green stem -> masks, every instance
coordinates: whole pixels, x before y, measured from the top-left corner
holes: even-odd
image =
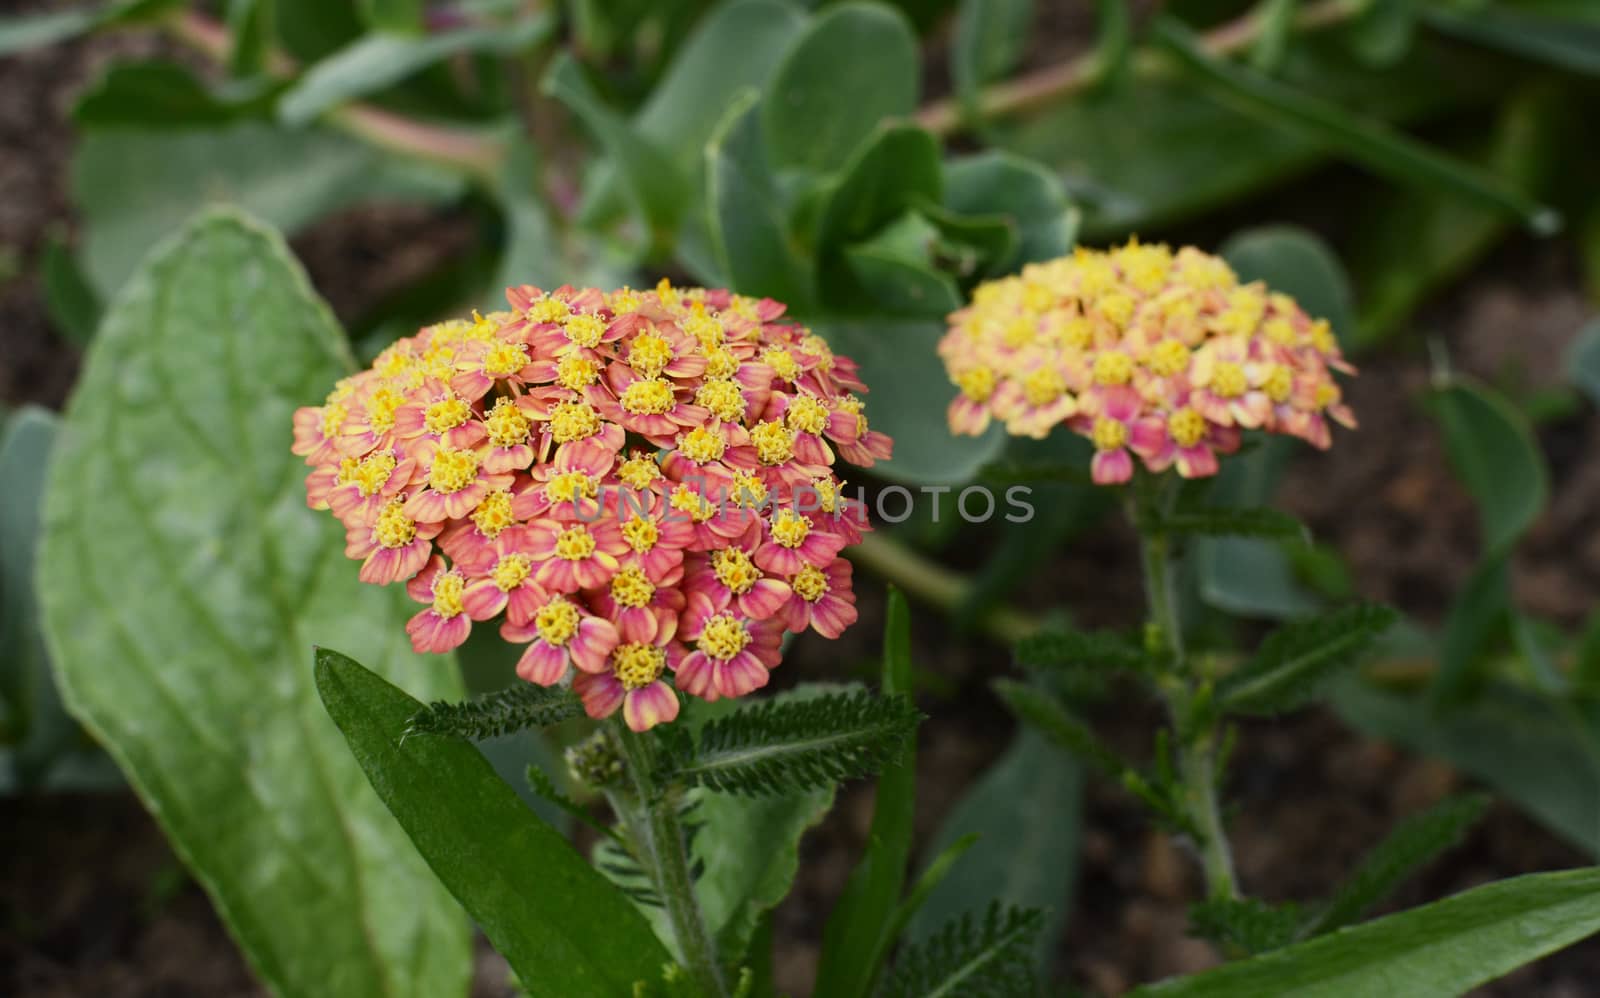
[[[1165,701],[1173,728],[1183,809],[1196,838],[1209,897],[1223,899],[1238,898],[1239,891],[1218,797],[1218,733],[1216,723],[1208,721],[1197,729],[1190,714],[1201,687],[1187,660],[1175,584],[1175,567],[1170,537],[1161,529],[1160,519],[1172,510],[1180,483],[1142,477],[1131,516],[1140,538],[1143,573],[1149,611],[1149,644],[1162,655],[1165,665],[1158,677],[1158,686]]]
[[[866,569],[893,583],[909,595],[948,611],[956,609],[967,599],[972,587],[969,579],[882,533],[864,535],[860,543],[846,549],[845,554],[858,566]],[[1039,630],[1042,623],[1033,617],[1008,607],[996,607],[983,615],[978,622],[979,627],[1002,644],[1011,645]]]
[[[661,791],[653,782],[654,750],[650,735],[634,733],[618,720],[617,729],[638,803],[627,820],[639,862],[645,867],[664,906],[675,940],[679,956],[701,993],[712,998],[724,998],[730,994],[722,970],[715,939],[710,935],[694,889],[686,843],[679,817],[681,794]]]

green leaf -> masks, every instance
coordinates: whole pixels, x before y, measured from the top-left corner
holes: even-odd
[[[513,686],[463,702],[434,702],[417,713],[406,726],[406,735],[436,735],[474,741],[497,737],[533,728],[542,728],[579,716],[583,711],[581,702],[568,687],[544,687],[522,681]]]
[[[213,89],[182,64],[158,61],[114,63],[78,100],[73,109],[73,119],[79,126],[178,129],[217,126],[267,114],[278,94],[275,87],[258,82],[238,81]]]
[[[404,734],[422,705],[353,660],[323,648],[316,655],[316,689],[371,784],[435,872],[510,964],[527,994],[566,998],[630,994],[636,981],[654,981],[670,959],[646,922],[573,848],[562,835],[531,812],[475,747],[455,739]]]
[[[1079,213],[1067,196],[1059,178],[1039,164],[1012,153],[992,150],[944,162],[943,205],[964,216],[1005,216],[1016,229],[1018,241],[1015,255],[997,260],[991,272],[1010,272],[1025,263],[1048,260],[1064,255],[1073,247],[1078,229]]]
[[[868,238],[912,208],[918,198],[938,202],[943,191],[938,145],[930,134],[916,125],[886,125],[872,133],[852,155],[823,194],[814,244],[821,260],[849,245]]]
[[[1324,241],[1309,231],[1295,226],[1273,225],[1245,230],[1229,238],[1219,251],[1245,282],[1264,281],[1269,288],[1292,295],[1310,316],[1327,320],[1342,342],[1348,343],[1355,335],[1356,325],[1350,284],[1339,259]]]
[[[236,214],[214,211],[158,250],[110,306],[67,412],[47,494],[38,583],[46,635],[67,706],[111,753],[202,884],[266,985],[286,995],[443,995],[464,994],[471,971],[470,938],[455,906],[389,819],[317,703],[304,656],[316,640],[360,649],[406,686],[433,697],[457,692],[452,662],[414,655],[402,627],[414,606],[400,591],[361,584],[341,554],[344,533],[335,520],[304,508],[302,463],[290,453],[292,412],[352,369],[342,336],[280,238]]]
[[[424,0],[357,0],[357,5],[363,20],[369,28],[403,34],[415,34],[423,31]]]
[[[1310,538],[1306,527],[1291,515],[1268,507],[1216,507],[1182,510],[1168,515],[1160,521],[1160,528],[1172,534],[1232,537],[1245,537],[1305,542]]]
[[[1380,635],[1394,624],[1399,615],[1389,606],[1358,604],[1290,623],[1271,634],[1250,661],[1218,683],[1217,699],[1225,710],[1248,714],[1274,714],[1294,709],[1307,703],[1333,675],[1354,665]]]
[[[1293,942],[1301,916],[1298,906],[1292,903],[1273,905],[1254,898],[1218,897],[1214,896],[1189,906],[1190,934],[1212,941],[1222,948],[1238,950],[1249,956],[1278,949]]]
[[[1400,823],[1369,853],[1328,903],[1318,908],[1299,930],[1300,938],[1310,938],[1355,923],[1371,909],[1386,899],[1400,884],[1442,853],[1459,844],[1488,807],[1490,800],[1486,795],[1474,794],[1448,798]]]
[[[902,15],[890,7],[872,3],[849,2],[832,6],[817,17],[779,65],[762,105],[762,131],[775,167],[800,167],[820,174],[840,169],[884,119],[908,117],[916,107],[920,66],[916,37]]]
[[[1448,998],[1462,993],[1600,930],[1600,869],[1588,868],[1515,877],[1464,892],[1450,898],[1233,964],[1135,990],[1134,996],[1241,998],[1293,994],[1300,998],[1345,998],[1352,995],[1404,995],[1408,998]]]
[[[1143,670],[1148,664],[1147,654],[1140,646],[1121,635],[1105,631],[1087,632],[1066,628],[1053,628],[1028,636],[1017,643],[1015,650],[1015,659],[1025,667],[1053,669],[1085,669],[1106,672]]]
[[[1035,994],[1038,986],[1033,971],[1032,952],[1045,920],[1039,911],[1004,908],[998,902],[990,905],[981,915],[963,914],[928,938],[907,948],[897,961],[895,971],[878,993],[881,998],[950,998],[954,996],[1007,996]]]
[[[1251,65],[1260,72],[1272,73],[1281,65],[1287,48],[1299,0],[1259,0],[1251,15],[1258,27],[1258,34],[1250,55]]]
[[[1344,38],[1356,56],[1369,65],[1383,67],[1391,66],[1403,58],[1411,47],[1415,33],[1417,18],[1417,0],[1373,0],[1345,29]]]
[[[199,206],[217,202],[234,204],[291,233],[331,210],[377,199],[450,200],[465,188],[459,177],[384,155],[355,140],[321,131],[292,132],[253,121],[213,131],[91,130],[82,137],[74,154],[71,183],[73,199],[86,222],[81,251],[85,270],[96,289],[105,295],[117,290],[150,247],[178,228]]]
[[[931,266],[896,254],[879,244],[866,243],[846,248],[844,253],[849,273],[859,287],[864,300],[897,315],[942,317],[961,307],[963,299],[953,281]],[[836,287],[830,280],[825,286]]]
[[[284,95],[278,106],[279,119],[292,126],[303,126],[342,104],[377,93],[436,64],[462,53],[483,53],[503,58],[512,57],[546,40],[556,27],[553,15],[545,13],[502,25],[482,25],[418,37],[377,34],[367,35],[311,66]]]
[[[788,791],[820,789],[876,772],[897,755],[922,718],[908,696],[896,695],[877,696],[862,691],[818,696],[796,701],[767,700],[708,722],[691,742],[684,739],[664,765],[659,781],[680,780],[689,785],[703,785],[722,792],[758,796],[784,795]]]
[[[272,43],[273,0],[227,0],[227,26],[232,42],[227,61],[228,74],[235,79],[245,79],[261,75],[267,70],[268,56]]]
[[[915,739],[907,739],[893,764],[880,774],[866,854],[851,875],[826,925],[814,994],[858,998],[871,993],[892,943],[890,920],[899,905],[910,855],[915,793]],[[912,680],[910,616],[904,596],[891,587],[886,618],[884,644],[883,690],[886,695],[910,695]]]
[[[1534,234],[1549,235],[1560,229],[1561,217],[1552,209],[1537,202],[1479,168],[1443,154],[1377,121],[1363,118],[1317,96],[1288,87],[1205,52],[1181,23],[1162,15],[1153,25],[1154,36],[1197,80],[1246,113],[1258,116],[1262,121],[1322,143],[1379,174],[1414,187],[1441,189],[1520,219]]]
[[[1040,930],[1033,946],[1033,964],[1045,977],[1068,912],[1076,876],[1081,817],[1082,771],[1073,758],[1049,744],[1037,731],[1023,728],[1006,751],[967,791],[943,822],[928,849],[936,855],[967,835],[977,835],[979,840],[931,893],[908,927],[907,936],[912,942],[928,940],[953,919],[981,912],[986,899],[1042,911]]]
[[[951,45],[950,68],[955,90],[967,116],[976,119],[978,112],[977,97],[984,85],[1009,73],[1021,58],[1025,49],[1034,12],[1032,0],[961,0]]]
[[[67,340],[81,347],[87,345],[93,337],[102,313],[101,298],[90,284],[73,250],[57,235],[48,236],[41,256],[40,277],[46,309],[52,321]]]
[[[100,28],[152,19],[168,8],[176,5],[180,0],[118,0],[101,6],[87,6],[0,18],[0,56],[54,44]]]
[[[1470,705],[1454,706],[1440,713],[1423,700],[1378,690],[1365,683],[1351,682],[1338,687],[1333,702],[1341,717],[1358,730],[1443,759],[1495,789],[1555,833],[1593,856],[1600,856],[1600,756],[1590,747],[1600,742],[1600,715],[1591,709],[1587,716],[1563,710],[1522,690],[1497,687]]]
[[[1087,724],[1072,714],[1053,696],[1028,684],[1007,679],[998,679],[992,685],[995,693],[1018,718],[1054,744],[1093,765],[1113,780],[1124,781],[1131,771],[1129,765],[1094,734]]]
[[[1245,538],[1201,538],[1194,546],[1200,596],[1207,603],[1231,614],[1286,619],[1313,614],[1321,604],[1295,580],[1293,566],[1280,545],[1267,541]],[[1211,500],[1218,505],[1256,506],[1270,501],[1295,445],[1281,438],[1267,441],[1254,451],[1225,462],[1211,493]]]
[[[1470,12],[1453,10],[1439,5],[1428,5],[1421,16],[1430,27],[1475,43],[1491,47],[1563,70],[1590,76],[1600,76],[1600,23],[1550,15],[1534,10],[1521,10],[1505,5],[1491,4]]]
[[[1587,323],[1574,339],[1568,349],[1565,367],[1567,379],[1583,391],[1594,405],[1600,406],[1600,319]]]

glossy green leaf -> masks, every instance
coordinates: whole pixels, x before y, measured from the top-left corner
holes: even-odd
[[[996,426],[980,437],[955,437],[949,431],[945,412],[954,394],[935,348],[946,327],[940,321],[884,318],[873,320],[823,320],[812,325],[834,348],[859,362],[863,381],[871,386],[866,411],[872,426],[894,438],[893,459],[873,467],[873,473],[894,481],[921,484],[966,482],[1001,452],[1006,437]]]
[[[847,2],[828,8],[790,50],[772,78],[762,108],[762,131],[775,168],[798,167],[825,174],[841,167],[884,120],[909,116],[915,108],[919,90],[920,62],[916,37],[902,16],[892,8],[876,3]]]
[[[879,775],[873,819],[865,855],[853,872],[825,926],[815,994],[855,998],[871,994],[893,941],[890,920],[900,904],[910,855],[915,796],[915,739],[907,741],[896,762]],[[910,614],[904,596],[891,588],[885,623],[883,693],[910,695],[912,680]]]
[[[290,132],[264,123],[242,123],[222,129],[175,132],[126,129],[91,131],[82,136],[74,155],[70,190],[86,224],[80,250],[87,274],[98,291],[108,295],[121,285],[150,247],[178,228],[199,206],[217,202],[234,204],[291,233],[331,210],[377,199],[450,200],[464,189],[460,177],[384,155],[355,140],[319,131]]]
[[[306,659],[314,641],[359,649],[404,685],[428,697],[460,695],[451,661],[413,654],[402,625],[414,606],[398,589],[362,585],[342,553],[344,532],[332,518],[305,508],[302,462],[289,453],[293,410],[320,397],[353,366],[339,331],[280,237],[235,214],[214,211],[162,245],[114,301],[91,349],[66,417],[49,481],[38,577],[45,632],[67,705],[115,758],[213,901],[263,981],[283,995],[442,996],[464,993],[471,970],[470,939],[457,908],[383,809],[316,700]]]
[[[1051,259],[1066,254],[1076,242],[1080,214],[1067,196],[1059,179],[1035,162],[1007,152],[993,150],[945,161],[943,178],[945,207],[965,216],[1001,216],[1009,220],[1018,234],[1015,255],[997,260],[992,272],[1007,273],[1026,263]]]
[[[1219,251],[1244,281],[1264,281],[1270,289],[1290,293],[1310,316],[1328,321],[1342,342],[1348,343],[1355,334],[1355,318],[1350,283],[1338,258],[1327,244],[1313,233],[1295,226],[1264,226],[1243,231],[1226,240]]]
[[[955,90],[967,114],[971,116],[976,114],[978,93],[984,85],[1007,74],[1021,58],[1027,44],[1034,6],[1032,0],[961,0],[951,44],[950,67]]]
[[[978,840],[931,893],[906,930],[910,942],[932,938],[947,922],[964,914],[981,914],[990,898],[1014,906],[1039,909],[1046,913],[1034,946],[1034,965],[1046,972],[1071,904],[1077,871],[1083,777],[1076,759],[1048,743],[1039,733],[1025,727],[1002,756],[977,779],[946,818],[928,849],[936,856],[965,835],[977,834]]]
[[[316,656],[316,688],[372,785],[429,864],[516,972],[522,988],[531,995],[564,998],[629,994],[637,981],[655,981],[669,958],[645,920],[557,831],[537,817],[470,743],[448,737],[405,734],[410,720],[424,705],[335,650],[319,649]]]
[[[79,346],[86,345],[92,338],[103,310],[100,296],[89,282],[73,249],[55,234],[46,240],[40,263],[40,278],[46,309],[52,321],[67,340]]]
[[[1386,177],[1411,186],[1442,189],[1519,219],[1535,234],[1548,235],[1560,229],[1560,215],[1479,168],[1446,155],[1375,120],[1367,119],[1314,95],[1288,87],[1205,52],[1182,24],[1165,16],[1157,20],[1152,31],[1160,41],[1198,81],[1241,109],[1276,127],[1301,134]]]
[[[1404,995],[1408,998],[1452,998],[1538,958],[1600,931],[1600,868],[1587,868],[1517,877],[1469,890],[1450,898],[1209,971],[1136,990],[1134,996],[1248,998],[1293,994],[1300,998],[1346,998],[1353,995]]]
[[[1563,70],[1590,76],[1600,76],[1600,21],[1563,17],[1534,10],[1521,10],[1506,4],[1489,4],[1480,9],[1469,11],[1454,10],[1442,5],[1430,5],[1422,15],[1428,26],[1472,42],[1492,47]]]
[[[185,66],[173,62],[147,61],[115,63],[80,97],[73,109],[73,119],[79,126],[181,129],[219,126],[247,118],[264,116],[270,111],[277,89],[260,81],[236,81],[213,89]]]
[[[462,53],[484,53],[504,58],[513,56],[547,39],[555,27],[555,18],[548,13],[521,19],[511,24],[477,26],[418,37],[377,34],[369,34],[310,67],[283,96],[278,106],[279,118],[288,125],[303,126],[339,105],[377,93],[433,65]]]
[[[1570,345],[1566,357],[1566,378],[1581,389],[1589,398],[1594,405],[1600,406],[1600,319],[1589,323],[1579,332]]]

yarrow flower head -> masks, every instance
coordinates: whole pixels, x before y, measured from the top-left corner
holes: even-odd
[[[674,288],[665,280],[652,291],[509,288],[509,310],[432,325],[384,350],[369,369],[338,383],[322,405],[296,411],[294,452],[307,460],[307,505],[332,512],[347,529],[347,555],[360,561],[363,582],[400,583],[423,606],[406,628],[417,651],[445,652],[465,641],[474,625],[499,620],[502,637],[524,647],[516,673],[545,686],[570,681],[593,717],[622,713],[635,731],[672,720],[679,712],[678,690],[709,700],[743,695],[766,684],[785,629],[835,637],[856,618],[849,567],[839,552],[868,529],[863,503],[845,497],[833,468],[836,457],[864,467],[890,456],[891,440],[867,424],[856,365],[799,324],[783,321],[784,305],[714,290]]]
[[[1110,251],[1079,250],[1072,256],[1025,267],[1021,274],[979,285],[969,306],[953,314],[938,350],[959,393],[948,410],[952,432],[977,436],[999,419],[1010,434],[1042,438],[1061,423],[1093,443],[1092,478],[1103,485],[1128,481],[1139,459],[1152,473],[1174,468],[1186,479],[1216,474],[1219,455],[1237,451],[1244,429],[1292,435],[1325,449],[1330,443],[1330,419],[1353,429],[1355,422],[1332,372],[1352,373],[1327,322],[1308,316],[1290,296],[1270,291],[1260,281],[1242,285],[1225,261],[1188,246],[1174,253],[1165,245],[1131,243]]]

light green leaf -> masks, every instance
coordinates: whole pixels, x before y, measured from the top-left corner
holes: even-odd
[[[97,290],[108,295],[118,288],[150,247],[178,228],[200,205],[217,202],[232,203],[291,233],[331,210],[373,200],[392,199],[449,200],[465,189],[459,177],[379,153],[355,140],[320,131],[291,132],[263,123],[241,123],[221,130],[172,132],[123,129],[86,132],[74,153],[71,183],[73,199],[87,224],[81,248],[85,269]]]
[[[361,584],[342,553],[344,532],[332,518],[304,507],[302,462],[289,453],[293,410],[319,397],[352,366],[340,333],[280,238],[239,216],[217,211],[194,223],[158,250],[111,305],[68,410],[49,481],[38,579],[46,636],[67,705],[114,757],[212,899],[264,982],[282,995],[445,996],[464,993],[471,970],[469,935],[458,911],[371,791],[317,702],[306,660],[314,641],[359,649],[404,685],[432,698],[459,694],[452,662],[412,654],[402,626],[413,605],[400,591]]]
[[[112,3],[96,6],[87,5],[68,9],[47,11],[0,18],[0,56],[58,43],[99,28],[152,18],[168,7],[175,6],[180,0],[117,0]]]
[[[227,61],[228,74],[235,79],[245,79],[257,76],[265,72],[272,43],[273,0],[227,0],[227,29],[232,42]]]
[[[929,896],[907,929],[911,942],[929,939],[951,920],[967,914],[979,915],[990,898],[1017,907],[1040,909],[1046,913],[1033,948],[1035,967],[1046,973],[1069,910],[1077,872],[1083,778],[1081,768],[1071,756],[1053,746],[1033,729],[1024,728],[1006,751],[959,800],[935,836],[928,851],[935,856],[966,835],[977,834],[980,838]]]
[[[1348,343],[1355,333],[1353,302],[1349,281],[1337,257],[1324,241],[1307,230],[1292,226],[1264,226],[1243,231],[1228,239],[1219,250],[1221,254],[1239,274],[1242,281],[1264,281],[1269,288],[1293,295],[1309,316],[1327,320],[1342,342]]]
[[[1544,13],[1537,10],[1519,10],[1509,5],[1493,4],[1468,12],[1434,4],[1425,8],[1422,16],[1428,25],[1449,34],[1570,72],[1600,77],[1600,22]]]
[[[535,815],[472,744],[449,737],[405,734],[410,720],[424,705],[338,652],[320,648],[316,656],[316,685],[323,701],[371,784],[433,869],[510,964],[527,994],[552,998],[584,998],[630,994],[636,981],[655,981],[670,959],[644,919],[558,832]]]
[[[961,0],[951,46],[950,65],[954,87],[967,115],[976,116],[978,91],[986,84],[1007,74],[1022,56],[1028,40],[1033,14],[1033,0]]]
[[[884,120],[909,116],[915,108],[919,89],[920,62],[916,37],[899,12],[883,4],[850,2],[830,7],[813,22],[805,35],[792,47],[774,75],[762,106],[762,130],[775,167],[798,167],[827,174],[841,167]]]
[[[373,29],[404,34],[419,34],[423,29],[424,0],[357,0],[357,5],[366,24]]]
[[[1600,319],[1587,324],[1578,334],[1569,347],[1566,357],[1566,373],[1568,380],[1584,391],[1594,405],[1600,406]]]
[[[911,208],[919,197],[938,203],[943,192],[938,145],[929,133],[913,125],[886,125],[872,134],[852,155],[822,196],[814,242],[820,258],[839,251],[844,245],[866,239]]]
[[[1260,998],[1292,994],[1299,998],[1346,998],[1357,995],[1403,995],[1407,998],[1453,998],[1529,962],[1600,931],[1600,867],[1516,877],[1470,890],[1434,903],[1205,972],[1136,990],[1132,995],[1166,998]]]
[[[477,26],[418,37],[377,34],[367,35],[310,67],[279,103],[278,112],[281,121],[293,126],[303,126],[337,106],[379,92],[435,64],[461,53],[478,52],[509,58],[547,39],[555,27],[555,18],[547,12],[505,25]]]
[[[1079,213],[1067,196],[1060,180],[1039,164],[1012,153],[993,150],[947,161],[944,165],[944,206],[960,214],[971,216],[1004,215],[1015,227],[1019,239],[1015,255],[997,261],[993,272],[1006,273],[1026,263],[1051,259],[1065,254],[1073,247],[1078,231]]]
[[[1299,0],[1259,0],[1251,14],[1258,27],[1259,32],[1250,54],[1251,64],[1258,70],[1265,73],[1271,73],[1277,69],[1283,60],[1288,44]]]
[[[893,459],[873,467],[873,473],[894,481],[921,484],[966,482],[1001,451],[1006,437],[996,426],[980,437],[954,437],[949,431],[945,413],[954,393],[935,350],[944,329],[943,323],[925,320],[883,318],[872,320],[814,322],[814,327],[835,350],[859,362],[863,381],[871,386],[866,411],[872,426],[894,437]]]

